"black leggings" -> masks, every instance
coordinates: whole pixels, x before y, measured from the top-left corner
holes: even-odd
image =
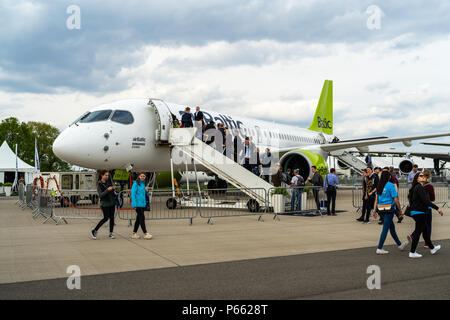
[[[431,241],[430,236],[428,230],[427,219],[426,214],[417,214],[412,216],[416,223],[415,225],[414,236],[412,241],[411,248],[410,252],[414,253],[416,250],[421,235],[422,233],[426,244],[427,244],[430,249],[434,249],[434,247]]]
[[[102,207],[103,215],[104,216],[102,220],[99,222],[95,228],[95,231],[98,231],[101,226],[109,220],[110,220],[109,227],[111,233],[113,232],[114,224],[114,218],[115,210],[115,206],[110,206],[112,207]]]
[[[143,232],[146,233],[147,233],[147,231],[145,223],[145,216],[144,212],[145,208],[143,207],[138,207],[136,208],[136,212],[137,214],[133,232],[135,233],[138,231],[139,227],[140,225],[141,227]]]

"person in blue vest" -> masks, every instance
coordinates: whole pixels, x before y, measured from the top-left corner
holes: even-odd
[[[408,244],[408,242],[402,243],[398,238],[393,220],[395,205],[398,207],[399,218],[403,216],[400,203],[399,202],[398,193],[396,187],[390,180],[390,173],[387,171],[382,171],[380,180],[377,185],[373,216],[376,220],[377,214],[377,207],[380,214],[383,213],[384,216],[383,221],[383,227],[376,252],[378,254],[386,254],[390,252],[382,249],[387,236],[388,231],[402,252]]]
[[[135,208],[137,214],[131,239],[139,239],[140,237],[137,232],[140,226],[144,234],[144,239],[148,240],[152,238],[152,235],[148,233],[146,228],[145,221],[145,216],[144,212],[147,204],[146,201],[146,197],[148,194],[149,188],[145,185],[145,181],[146,177],[145,173],[140,173],[137,178],[134,182],[131,189],[131,203],[133,208]]]

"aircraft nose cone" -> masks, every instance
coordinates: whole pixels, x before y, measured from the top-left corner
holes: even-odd
[[[66,143],[65,142],[64,135],[62,132],[55,140],[52,147],[53,151],[54,154],[59,158],[63,160],[65,160],[67,159],[69,155],[68,153],[69,149],[69,145]]]

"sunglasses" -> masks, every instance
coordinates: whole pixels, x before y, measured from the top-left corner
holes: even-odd
[[[417,176],[420,177],[425,177],[425,176],[421,174],[422,175]]]

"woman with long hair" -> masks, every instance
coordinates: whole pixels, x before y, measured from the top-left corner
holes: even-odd
[[[414,177],[411,188],[409,191],[408,197],[410,204],[411,216],[415,221],[414,237],[412,239],[411,247],[409,255],[410,258],[419,258],[423,256],[416,252],[417,247],[421,234],[422,234],[426,244],[431,251],[431,254],[435,254],[442,246],[438,245],[434,246],[430,238],[427,220],[427,213],[430,207],[437,210],[442,217],[444,211],[430,201],[430,196],[424,186],[426,182],[425,174],[419,171]]]
[[[144,212],[146,207],[146,197],[148,194],[149,188],[145,185],[145,181],[146,177],[145,173],[140,173],[137,178],[134,182],[131,189],[131,203],[133,208],[135,208],[137,214],[133,232],[131,239],[139,239],[140,237],[137,232],[140,226],[144,234],[144,239],[148,240],[152,238],[152,235],[148,233],[146,228],[145,221],[145,216]]]
[[[100,204],[103,214],[103,218],[91,232],[91,236],[93,239],[97,239],[97,233],[101,226],[109,220],[109,239],[115,239],[113,234],[114,222],[115,207],[116,203],[114,191],[115,188],[109,178],[109,172],[106,170],[99,170],[99,180],[97,186],[97,190],[100,200]]]
[[[390,182],[390,173],[386,171],[382,171],[380,180],[377,185],[373,217],[376,219],[377,215],[377,207],[379,212],[384,214],[383,227],[380,237],[378,247],[376,251],[377,254],[386,254],[390,252],[382,249],[387,236],[388,230],[392,237],[401,251],[405,249],[408,244],[408,242],[401,243],[396,233],[395,226],[393,222],[394,210],[394,206],[397,206],[399,213],[399,217],[403,216],[399,202],[397,190],[394,184]]]
[[[426,181],[424,185],[425,190],[428,192],[430,199],[431,203],[435,201],[435,193],[433,185],[430,182],[431,174],[430,170],[425,169],[423,172]],[[431,207],[429,207],[427,213],[426,218],[428,233],[431,239],[432,227],[432,211]],[[407,236],[408,241],[411,242],[414,237],[414,231],[412,234]],[[426,245],[425,243],[424,248],[429,249],[427,243]]]

